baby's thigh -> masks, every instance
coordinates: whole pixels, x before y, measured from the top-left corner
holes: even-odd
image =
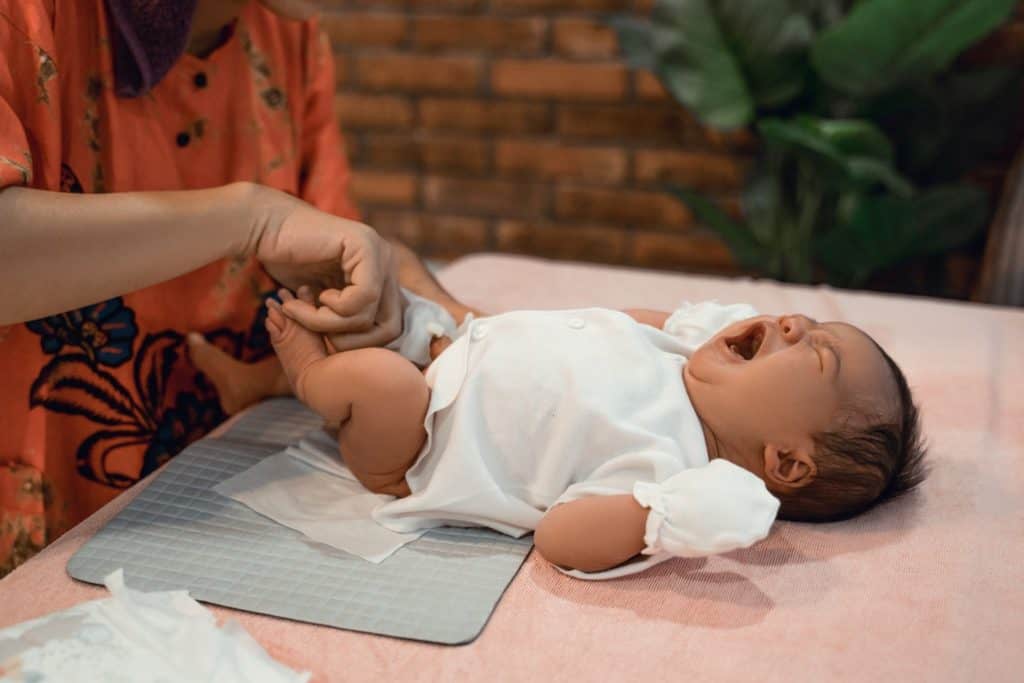
[[[405,473],[414,462],[426,439],[424,424],[430,394],[425,379],[416,366],[396,353],[382,349],[366,349],[345,353],[351,373],[346,373],[351,384],[348,389],[352,398],[348,419],[340,425],[338,441],[342,458],[358,479],[371,490],[389,492],[381,489],[403,482]]]

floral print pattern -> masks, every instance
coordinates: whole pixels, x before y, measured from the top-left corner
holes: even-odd
[[[38,101],[45,104],[50,104],[50,99],[48,89],[48,83],[57,76],[57,68],[53,59],[42,47],[35,46],[38,55],[39,65],[36,80],[36,84],[38,91]]]
[[[40,335],[43,353],[54,354],[66,346],[81,349],[91,362],[115,367],[127,361],[132,356],[132,345],[137,333],[133,311],[124,307],[121,298],[115,298],[101,304],[27,323],[29,329]]]

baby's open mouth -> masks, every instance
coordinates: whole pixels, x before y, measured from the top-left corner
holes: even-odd
[[[745,360],[749,361],[755,357],[760,349],[764,340],[765,334],[765,330],[763,324],[754,324],[749,327],[741,334],[737,336],[726,338],[725,340],[727,348],[734,354]]]

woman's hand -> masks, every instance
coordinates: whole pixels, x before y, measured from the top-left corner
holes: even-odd
[[[320,306],[296,298],[283,306],[287,315],[309,329],[326,335],[336,349],[340,351],[363,347],[384,345],[400,335],[402,330],[402,302],[390,245],[371,228],[361,223],[332,216],[286,194],[258,187],[253,234],[246,249],[259,259],[273,278],[290,289],[311,288]]]

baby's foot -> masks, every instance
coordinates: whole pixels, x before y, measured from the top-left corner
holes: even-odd
[[[186,336],[190,356],[193,365],[210,379],[217,391],[221,407],[225,414],[233,415],[264,398],[268,394],[267,387],[263,386],[266,373],[254,364],[245,363],[236,359],[207,340],[200,333],[192,332]]]
[[[281,305],[297,299],[287,289],[280,289],[279,294],[282,304],[271,298],[267,299],[268,311],[266,325],[273,346],[288,379],[295,393],[300,396],[299,381],[302,375],[309,366],[327,356],[323,338],[320,334],[309,330],[287,316]],[[311,291],[304,287],[299,289],[299,300],[312,305],[314,300]]]

